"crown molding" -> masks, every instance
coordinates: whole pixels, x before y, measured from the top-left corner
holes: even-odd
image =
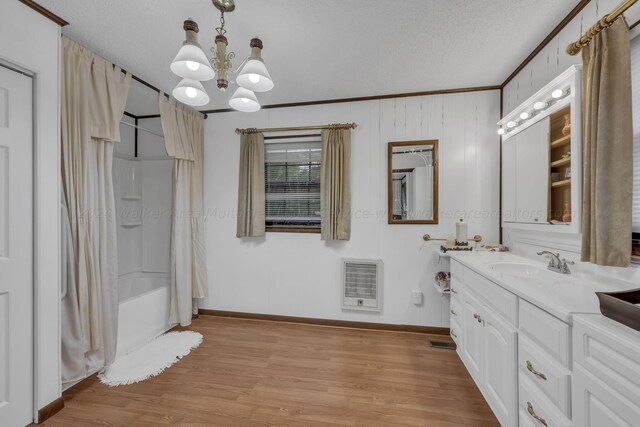
[[[22,3],[60,26],[63,27],[69,24],[68,22],[32,0],[18,0]]]

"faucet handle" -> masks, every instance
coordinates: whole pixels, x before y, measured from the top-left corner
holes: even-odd
[[[573,261],[569,261],[563,258],[560,265],[561,273],[566,274],[570,274],[571,272],[569,268],[570,265],[575,265],[575,262]]]
[[[552,254],[551,253],[546,255],[545,254],[545,258],[549,259],[549,267],[553,268],[554,267],[559,267],[559,263],[557,263],[558,258]]]

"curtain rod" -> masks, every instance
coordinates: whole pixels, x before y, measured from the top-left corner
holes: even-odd
[[[577,55],[583,47],[587,46],[594,36],[601,32],[604,29],[612,25],[614,21],[624,13],[628,9],[638,1],[636,0],[625,0],[614,9],[595,24],[588,30],[584,34],[579,40],[567,46],[566,51],[569,55]]]
[[[348,123],[346,124],[333,124],[318,126],[308,126],[292,127],[270,128],[257,129],[253,128],[248,128],[244,129],[238,128],[235,130],[236,134],[256,133],[277,132],[297,131],[306,130],[320,130],[332,128],[340,128],[353,129],[357,127],[357,123]]]
[[[166,98],[169,99],[169,95],[142,79],[129,72],[131,75],[132,79],[142,84],[152,90],[158,93],[163,93]],[[203,112],[197,111],[204,115],[204,119],[208,119],[208,114]],[[125,71],[127,70],[121,68],[121,71],[126,74],[129,71]],[[161,117],[158,114],[157,117]]]

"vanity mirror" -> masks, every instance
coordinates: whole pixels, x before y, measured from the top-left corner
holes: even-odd
[[[388,143],[388,224],[438,224],[438,140],[432,140],[415,141],[393,142]]]
[[[561,74],[504,117],[498,124],[498,132],[502,137],[502,224],[504,228],[538,230],[578,234],[580,230],[581,184],[581,103],[580,66],[574,65]]]

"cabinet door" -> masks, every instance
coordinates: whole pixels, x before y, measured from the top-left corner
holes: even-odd
[[[483,327],[482,354],[481,358],[485,391],[485,396],[494,413],[503,426],[516,426],[518,417],[517,410],[517,334],[515,329],[486,306],[484,306],[481,313]]]
[[[467,290],[463,295],[463,304],[461,316],[462,318],[462,327],[464,332],[462,338],[463,343],[462,350],[462,357],[469,372],[474,379],[478,384],[482,383],[482,373],[481,348],[483,329],[482,324],[478,321],[481,306],[478,300]]]
[[[549,187],[549,118],[545,118],[517,135],[516,146],[516,207],[517,211],[516,222],[527,223],[547,223],[548,211]]]
[[[640,426],[640,406],[637,406],[638,402],[632,402],[618,393],[598,378],[592,375],[577,362],[574,367],[574,372],[572,382],[573,421],[575,426],[604,427],[621,427]]]
[[[503,222],[516,222],[516,143],[518,136],[516,135],[502,142],[502,215]]]

